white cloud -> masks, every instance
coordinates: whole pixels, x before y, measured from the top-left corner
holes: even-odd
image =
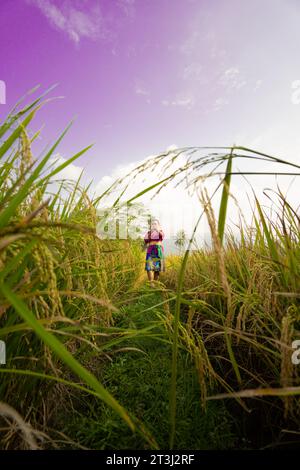
[[[78,44],[82,38],[94,39],[107,34],[104,24],[103,18],[98,3],[94,4],[88,11],[84,11],[67,2],[60,2],[59,6],[52,1],[54,0],[27,0],[28,3],[37,6],[48,20],[50,24],[59,30],[64,31],[74,43]]]
[[[228,99],[221,97],[220,97],[216,99],[213,108],[213,110],[218,111],[220,110],[229,103]]]
[[[149,94],[149,91],[141,87],[137,86],[135,90],[136,94],[141,95],[149,96],[150,92]]]
[[[260,79],[258,80],[256,80],[255,85],[253,90],[255,91],[259,89],[261,86],[263,81]]]
[[[212,109],[214,111],[218,111],[220,110],[229,103],[229,99],[233,92],[238,91],[246,85],[247,83],[246,79],[243,76],[238,67],[231,67],[224,70],[221,74],[219,79],[219,83],[221,86],[222,96],[216,98],[213,104]]]
[[[183,79],[187,80],[190,79],[200,81],[198,80],[202,81],[203,79],[203,66],[200,64],[196,62],[193,62],[188,65],[184,67],[183,72]]]
[[[165,99],[161,101],[162,105],[165,106],[169,106],[180,107],[188,109],[188,110],[194,107],[195,103],[195,99],[194,95],[190,94],[187,94],[181,93],[176,95],[174,99]]]
[[[135,94],[140,96],[144,98],[148,105],[149,104],[151,103],[150,95],[150,91],[142,80],[136,79],[135,88]]]
[[[124,11],[125,15],[131,19],[134,18],[135,14],[135,0],[117,0],[117,3],[120,8]]]
[[[200,37],[200,33],[199,32],[194,30],[187,38],[184,42],[180,47],[179,50],[185,55],[189,55],[193,53],[198,42]]]
[[[168,146],[166,150],[167,152],[175,150],[178,148],[176,144],[170,144],[172,145]]]
[[[83,168],[72,163],[71,163],[58,173],[55,177],[58,179],[66,179],[70,180],[77,181],[80,175],[83,170]],[[53,156],[49,162],[52,166],[52,168],[56,168],[61,165],[67,161],[67,159],[63,157],[58,153],[54,155]]]
[[[222,84],[229,90],[238,90],[245,86],[247,82],[241,73],[238,67],[233,67],[226,69],[223,73],[220,79],[221,84]]]
[[[1,104],[5,105],[6,103],[6,83],[2,80],[0,80],[0,104]]]

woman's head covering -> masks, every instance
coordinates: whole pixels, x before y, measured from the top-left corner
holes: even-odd
[[[151,222],[151,229],[154,224],[156,225],[156,229],[158,230],[162,230],[161,226],[158,220],[159,219],[152,219]]]

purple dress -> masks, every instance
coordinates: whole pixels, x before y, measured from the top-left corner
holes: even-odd
[[[148,246],[147,248],[145,266],[145,271],[165,271],[164,252],[163,246],[159,243],[153,244]],[[144,238],[144,243],[155,242],[160,242],[164,239],[164,234],[162,230],[158,231],[148,231]]]

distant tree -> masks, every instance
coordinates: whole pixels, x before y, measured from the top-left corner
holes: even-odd
[[[184,248],[186,244],[187,240],[187,236],[184,230],[182,229],[177,232],[175,240],[175,244],[178,248],[179,250],[179,254],[181,255]]]
[[[97,211],[97,233],[100,238],[121,239],[139,239],[142,243],[144,233],[147,229],[147,223],[148,211],[142,203],[127,203],[114,206],[102,207]]]

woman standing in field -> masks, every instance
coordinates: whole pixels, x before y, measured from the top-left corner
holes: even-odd
[[[160,225],[159,221],[155,219],[151,223],[151,229],[145,234],[144,241],[147,247],[145,269],[147,271],[148,279],[151,283],[151,286],[153,286],[153,277],[152,273],[154,273],[154,280],[158,280],[160,271],[165,271],[164,254],[164,249],[162,243],[163,238],[164,240],[164,233]]]

